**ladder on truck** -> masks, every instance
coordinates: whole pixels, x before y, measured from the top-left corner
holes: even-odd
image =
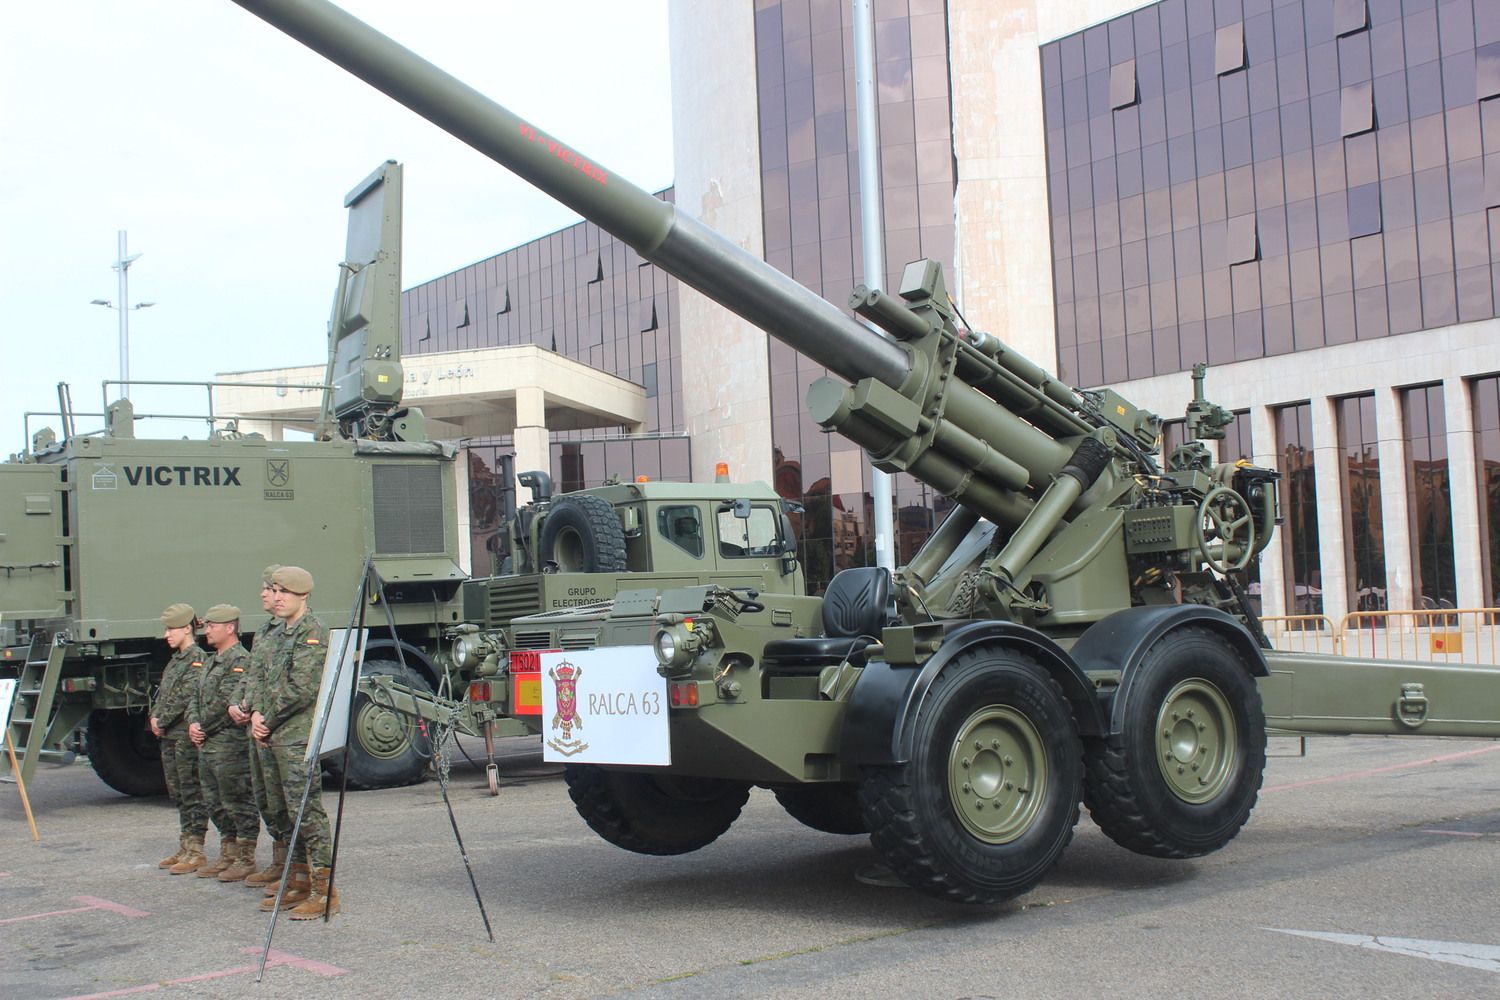
[[[50,760],[66,764],[75,760],[75,752],[61,748],[68,732],[52,732],[62,715],[54,711],[55,696],[59,688],[63,664],[67,651],[66,643],[47,633],[36,633],[33,637],[18,679],[17,692],[10,719],[9,735],[20,765],[22,780],[29,784],[39,761]],[[0,780],[14,780],[8,755],[0,753]]]

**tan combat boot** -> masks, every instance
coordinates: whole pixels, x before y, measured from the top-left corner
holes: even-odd
[[[245,877],[244,882],[247,886],[256,887],[263,887],[274,883],[280,879],[285,860],[288,846],[286,841],[273,841],[273,856],[271,861],[265,868]]]
[[[156,866],[160,869],[170,869],[181,860],[186,846],[186,835],[179,834],[179,843],[177,852],[170,856],[161,860]]]
[[[309,920],[321,917],[325,911],[331,916],[340,913],[340,902],[336,886],[330,886],[331,868],[316,868],[311,870],[310,880],[311,884],[310,893],[302,903],[292,909],[288,916],[293,920]]]
[[[185,836],[183,854],[178,862],[167,870],[174,875],[181,875],[196,871],[199,866],[205,863],[206,857],[203,851],[204,843],[203,836]]]
[[[240,839],[237,843],[237,851],[236,856],[228,867],[218,873],[217,879],[222,883],[231,883],[241,881],[255,872],[255,860],[256,842],[252,840]]]
[[[311,890],[309,866],[305,863],[293,863],[290,870],[288,884],[282,896],[280,909],[284,911],[291,909],[308,898]],[[264,912],[270,912],[277,909],[275,894],[264,897],[259,908]]]
[[[238,853],[237,840],[231,837],[225,837],[221,835],[219,847],[219,856],[211,862],[207,861],[196,869],[194,873],[197,878],[215,878],[232,864]]]

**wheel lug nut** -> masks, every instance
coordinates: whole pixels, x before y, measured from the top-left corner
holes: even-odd
[[[963,792],[968,793],[972,791],[971,785],[968,783],[964,783],[962,787]]]
[[[1206,729],[1206,724],[1200,722],[1197,727],[1200,732],[1205,731]]]
[[[1194,718],[1195,714],[1194,710],[1187,710],[1187,718]]]
[[[1185,771],[1185,768],[1180,765],[1177,768],[1177,772],[1182,775]]]
[[[1009,791],[1014,789],[1014,785],[1010,782],[1006,782],[1004,785],[1005,790]]]
[[[993,739],[991,742],[991,749],[998,750],[1000,746],[998,739]]]
[[[1180,713],[1175,711],[1172,714],[1172,719],[1176,720],[1180,719]]]
[[[1008,756],[1004,756],[1003,761],[1004,765],[1008,767],[1013,765],[1014,761],[1012,757]]]
[[[962,768],[968,769],[971,765],[971,760],[965,757],[962,761]]]
[[[983,746],[981,741],[976,740],[974,747],[977,752],[983,749]]]

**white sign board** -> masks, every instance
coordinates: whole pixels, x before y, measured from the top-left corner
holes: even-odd
[[[649,645],[586,650],[542,653],[541,668],[543,759],[548,762],[653,765],[668,766],[671,762],[665,679],[657,671],[657,661]]]
[[[365,642],[365,630],[332,629],[329,636],[327,656],[325,662],[314,716],[315,720],[327,713],[326,727],[317,755],[320,759],[343,750],[348,737],[349,705],[351,690],[357,679],[356,653]],[[338,673],[338,686],[336,692],[333,687],[338,653],[343,651],[343,668]],[[331,712],[328,706],[333,698]]]
[[[0,745],[7,734],[12,705],[18,681],[12,678],[0,680]]]

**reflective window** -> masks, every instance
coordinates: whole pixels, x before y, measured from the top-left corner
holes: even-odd
[[[1322,613],[1322,601],[1317,502],[1312,444],[1310,404],[1303,403],[1279,408],[1275,412],[1278,441],[1278,464],[1281,475],[1281,500],[1284,523],[1280,531],[1286,577],[1286,605],[1289,615],[1314,615]]]
[[[1375,403],[1373,394],[1339,400],[1336,407],[1341,458],[1340,473],[1343,506],[1348,600],[1352,609],[1359,611],[1386,611],[1386,580],[1380,480],[1379,442],[1376,430]]]
[[[1449,474],[1443,392],[1440,385],[1411,388],[1402,392],[1403,431],[1407,460],[1407,490],[1413,560],[1412,568],[1416,607],[1430,609],[1455,607],[1456,591]]]
[[[1481,530],[1479,539],[1484,570],[1485,606],[1494,607],[1500,598],[1500,376],[1492,375],[1472,381],[1473,414]]]
[[[703,526],[699,508],[695,505],[661,506],[657,511],[657,533],[660,538],[697,558],[701,558],[704,552]]]

